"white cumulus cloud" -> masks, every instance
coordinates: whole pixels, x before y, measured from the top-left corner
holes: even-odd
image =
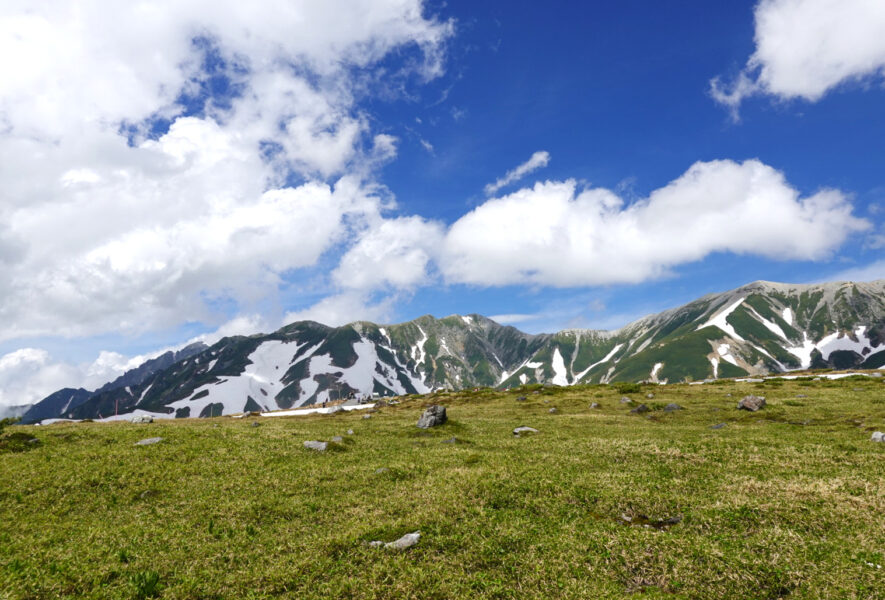
[[[369,120],[358,107],[362,97],[403,87],[397,78],[413,77],[421,82],[439,75],[452,24],[425,17],[422,0],[263,0],[259,2],[168,0],[135,3],[104,0],[7,1],[0,4],[0,54],[16,59],[0,61],[0,276],[0,340],[46,335],[81,336],[105,332],[140,331],[192,321],[212,320],[215,303],[242,306],[275,295],[291,270],[312,266],[352,228],[357,233],[391,204],[373,180],[376,168],[396,155],[396,137],[372,133]],[[392,52],[405,59],[399,72],[378,64]],[[220,78],[229,91],[221,95],[207,92]]]
[[[741,163],[725,160],[695,163],[685,174],[630,206],[610,189],[580,189],[575,181],[543,182],[497,199],[491,199],[455,222],[446,235],[440,266],[447,282],[486,285],[533,284],[565,287],[638,282],[663,275],[674,266],[701,259],[713,252],[748,254],[782,260],[813,260],[828,257],[851,233],[869,228],[869,223],[852,215],[852,205],[842,192],[826,189],[804,198],[789,184],[782,173],[754,159]]]
[[[885,4],[879,0],[760,0],[754,11],[756,48],[743,70],[731,82],[716,78],[711,83],[711,92],[715,99],[731,108],[734,116],[743,99],[756,94],[770,94],[782,99],[800,98],[816,102],[831,89],[845,82],[882,75],[885,63]]]

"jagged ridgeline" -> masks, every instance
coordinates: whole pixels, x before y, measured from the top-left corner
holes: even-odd
[[[367,394],[392,395],[424,393],[434,389],[488,386],[508,387],[530,383],[566,385],[620,381],[677,382],[762,374],[809,368],[879,368],[885,365],[885,284],[885,280],[868,283],[837,283],[802,285],[756,282],[732,291],[706,296],[687,305],[636,321],[616,331],[568,330],[553,334],[530,335],[478,315],[437,318],[426,316],[401,324],[385,326],[361,321],[335,328],[308,321],[291,324],[273,333],[225,338],[210,347],[191,347],[139,371],[137,378],[126,375],[96,391],[62,389],[36,405],[24,416],[27,423],[49,418],[104,418],[137,410],[170,417],[197,417],[308,406]]]

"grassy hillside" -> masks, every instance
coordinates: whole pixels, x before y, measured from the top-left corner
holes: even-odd
[[[632,397],[654,409],[645,415],[631,414],[615,387],[532,388],[504,393],[485,391],[414,398],[363,419],[361,414],[283,418],[180,420],[143,425],[89,423],[7,428],[0,436],[0,598],[624,598],[885,598],[885,445],[869,441],[871,429],[885,430],[885,387],[879,378],[830,382],[719,383],[712,385],[645,386]],[[434,402],[448,406],[450,423],[425,432],[414,427],[423,405]],[[402,552],[369,547],[369,540],[391,541],[413,530],[422,532],[419,544]],[[754,414],[736,410],[737,399],[748,392],[767,396],[769,407]],[[324,454],[303,449],[303,440],[328,440],[337,434],[345,440]],[[516,439],[511,432],[518,425],[534,426],[541,433]],[[137,439],[162,436],[160,444],[135,447]],[[668,402],[678,402],[685,410],[664,412]]]

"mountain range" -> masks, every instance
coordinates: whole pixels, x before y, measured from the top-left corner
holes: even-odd
[[[682,382],[777,373],[810,368],[882,368],[885,363],[885,280],[870,282],[844,282],[804,285],[758,281],[728,292],[707,295],[686,305],[643,318],[614,331],[571,329],[552,334],[528,334],[478,315],[455,315],[439,319],[427,316],[392,326],[360,321],[334,328],[310,321],[295,322],[269,334],[227,337],[208,347],[199,343],[159,357],[92,392],[81,389],[61,389],[30,408],[22,420],[31,423],[53,418],[97,419],[137,412],[162,417],[199,417],[309,406],[374,394],[383,396],[422,393],[441,388],[492,387],[504,388],[533,383],[568,385],[619,381]]]

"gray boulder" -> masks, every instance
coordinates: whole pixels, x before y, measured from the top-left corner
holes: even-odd
[[[135,443],[135,445],[143,446],[155,444],[160,442],[164,439],[161,437],[153,437],[149,438],[143,439]]]
[[[517,396],[515,400],[520,402],[528,400],[526,399],[528,398],[524,395]]]
[[[683,410],[683,407],[676,403],[670,403],[665,406],[663,410],[666,412],[670,412],[674,411]]]
[[[589,407],[591,409],[597,409],[599,408],[599,404],[596,402],[592,402]]]
[[[630,411],[631,414],[643,414],[649,412],[650,412],[650,408],[648,407],[644,404],[640,404],[640,405]]]
[[[326,451],[328,444],[327,442],[312,440],[310,441],[305,441],[303,444],[304,448],[309,449],[320,452]]]
[[[331,438],[331,441],[334,443],[342,443],[343,441],[343,437],[341,436],[335,436]]]
[[[872,433],[871,441],[876,442],[885,442],[885,433],[878,431]]]
[[[555,407],[551,407],[548,412],[551,414],[556,414],[558,411],[559,410]]]
[[[142,424],[153,423],[153,417],[149,415],[135,415],[129,418],[130,423],[138,424]]]
[[[737,409],[752,411],[750,412],[755,412],[765,407],[766,405],[765,397],[759,396],[749,395],[742,398],[738,403]]]
[[[621,396],[620,402],[623,404],[627,404],[632,403],[632,401],[629,397],[623,396],[622,398]]]
[[[447,422],[446,408],[438,405],[434,405],[426,409],[418,421],[417,427],[424,429],[441,425]]]

